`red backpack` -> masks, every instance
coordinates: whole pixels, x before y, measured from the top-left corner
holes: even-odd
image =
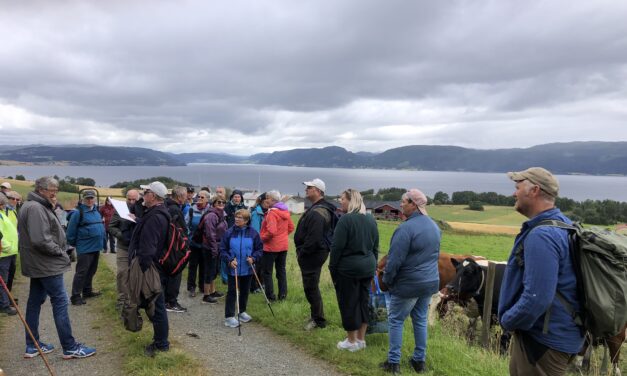
[[[161,257],[159,259],[159,264],[161,265],[163,272],[171,276],[175,276],[182,272],[186,265],[187,265],[190,253],[189,244],[189,240],[185,229],[178,226],[175,222],[171,220],[168,225],[168,231],[164,250]]]

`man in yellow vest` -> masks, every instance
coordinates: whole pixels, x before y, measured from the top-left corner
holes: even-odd
[[[1,243],[0,256],[0,275],[5,282],[8,278],[11,265],[15,265],[15,261],[18,250],[18,241],[17,228],[16,226],[6,213],[5,208],[7,207],[9,200],[5,195],[0,195],[0,233]],[[14,315],[17,313],[16,309],[12,307],[6,291],[4,289],[0,289],[0,313],[5,313],[8,315]]]

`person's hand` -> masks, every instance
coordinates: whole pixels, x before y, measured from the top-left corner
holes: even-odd
[[[136,218],[135,214],[131,213],[129,213],[128,216],[129,218],[136,219]]]
[[[237,266],[237,259],[233,259],[229,264],[231,268],[235,269]]]
[[[252,266],[254,262],[254,259],[253,258],[249,256],[248,258],[247,256],[247,262],[250,263],[248,264]]]

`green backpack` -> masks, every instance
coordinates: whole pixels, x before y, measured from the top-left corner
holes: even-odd
[[[538,223],[534,228],[540,226],[551,226],[568,230],[570,234],[571,254],[575,271],[577,275],[578,295],[582,311],[577,313],[558,290],[555,295],[575,319],[575,321],[596,338],[609,338],[619,333],[627,321],[627,236],[599,228],[584,228],[578,223],[570,225],[558,220],[546,220]],[[547,330],[550,313],[550,308],[545,315],[545,331]]]

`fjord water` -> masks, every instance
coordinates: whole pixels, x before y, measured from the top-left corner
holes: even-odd
[[[118,182],[158,176],[166,176],[198,186],[209,185],[213,187],[217,185],[247,189],[277,189],[284,193],[304,195],[303,182],[317,177],[325,180],[328,194],[334,195],[349,187],[361,190],[394,187],[407,188],[418,187],[431,197],[439,190],[451,194],[455,191],[495,192],[506,195],[512,194],[514,189],[512,183],[504,173],[484,173],[358,169],[293,167],[264,165],[220,164],[192,164],[179,167],[139,166],[0,166],[0,176],[14,176],[20,173],[30,180],[46,175],[51,175],[94,178],[98,186],[108,186]],[[627,201],[627,177],[616,176],[559,175],[560,195],[580,201],[587,199]]]

